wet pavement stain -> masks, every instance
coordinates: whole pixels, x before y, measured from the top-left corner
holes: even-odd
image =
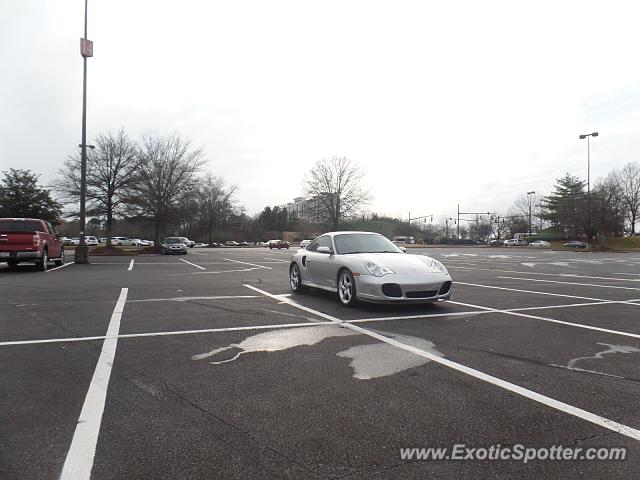
[[[210,359],[209,363],[213,365],[219,365],[237,360],[242,355],[248,353],[281,351],[300,346],[308,346],[317,344],[328,338],[362,335],[361,334],[343,327],[331,325],[300,327],[260,333],[247,338],[241,342],[218,348],[190,357],[194,361]],[[358,345],[336,353],[337,356],[351,359],[350,366],[354,369],[353,378],[364,380],[387,376],[426,364],[431,360],[411,353],[382,342],[377,342],[372,344]],[[388,332],[375,330],[380,334],[443,358],[444,354],[436,350],[434,344],[428,340],[416,337],[395,334]],[[230,358],[224,358],[224,353],[236,353]]]

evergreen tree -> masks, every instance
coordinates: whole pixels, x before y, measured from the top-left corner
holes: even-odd
[[[9,172],[3,171],[4,177],[0,185],[0,217],[33,218],[38,218],[53,222],[57,221],[61,214],[61,204],[51,198],[50,191],[39,186],[37,175],[28,170],[10,169]]]

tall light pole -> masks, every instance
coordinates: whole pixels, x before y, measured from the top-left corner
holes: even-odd
[[[93,56],[93,42],[87,39],[87,22],[88,0],[85,0],[84,25],[84,37],[80,39],[81,53],[83,60],[83,89],[82,112],[81,153],[81,174],[80,197],[80,219],[79,246],[76,248],[74,258],[75,263],[88,263],[88,247],[85,241],[86,215],[86,184],[87,162],[86,125],[86,106],[87,74],[87,58]]]
[[[532,238],[532,206],[531,195],[533,195],[537,192],[533,191],[528,191],[527,194],[529,202],[529,233],[528,231],[529,242],[531,242]]]
[[[579,135],[579,139],[587,139],[587,154],[588,166],[587,187],[588,189],[587,194],[587,204],[588,216],[587,231],[588,241],[587,248],[591,247],[592,232],[591,223],[591,217],[590,194],[590,137],[596,137],[600,134],[598,132],[594,132],[589,134],[583,134]]]

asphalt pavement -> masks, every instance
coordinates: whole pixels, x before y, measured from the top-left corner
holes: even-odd
[[[452,301],[410,306],[361,304],[354,308],[341,307],[332,293],[314,290],[293,296],[288,285],[288,266],[292,251],[257,248],[190,249],[188,256],[92,257],[90,265],[67,264],[44,273],[27,264],[11,269],[0,263],[0,464],[1,479],[134,479],[289,478],[293,479],[474,478],[636,478],[640,467],[640,254],[565,252],[519,248],[468,248],[411,249],[408,254],[433,256],[444,263],[455,281]],[[625,460],[482,459],[481,450],[513,449],[520,444],[525,448],[625,449]],[[438,447],[450,452],[458,444],[479,456],[465,459],[408,457],[405,449]]]

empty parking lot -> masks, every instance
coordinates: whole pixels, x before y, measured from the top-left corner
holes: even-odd
[[[455,282],[452,302],[406,306],[361,304],[356,308],[343,308],[329,292],[314,291],[291,296],[288,281],[289,250],[231,249],[193,249],[188,256],[93,257],[91,265],[69,265],[43,273],[28,265],[11,270],[0,264],[0,364],[2,421],[0,478],[557,478],[633,478],[637,472],[640,435],[640,254],[541,251],[528,249],[451,248],[411,249],[411,254],[428,254],[446,264]],[[627,459],[618,461],[425,460],[401,458],[400,449],[418,447],[452,447],[460,443],[472,448],[524,446],[626,447]]]

